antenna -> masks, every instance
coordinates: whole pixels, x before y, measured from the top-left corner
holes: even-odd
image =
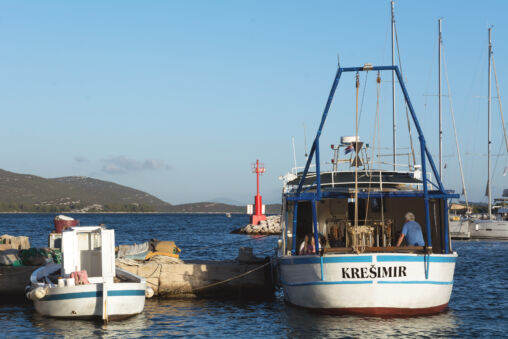
[[[307,160],[308,156],[307,150],[306,135],[306,128],[305,123],[303,123],[304,133],[304,145],[305,157]]]
[[[297,164],[296,160],[295,143],[295,139],[296,138],[292,137],[292,147],[293,151],[294,165],[295,170],[296,172]]]

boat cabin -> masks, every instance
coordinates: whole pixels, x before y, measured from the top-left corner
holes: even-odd
[[[112,282],[115,275],[115,243],[114,230],[110,230],[106,229],[102,226],[76,226],[62,231],[62,251],[63,259],[61,275],[65,277],[69,277],[71,273],[79,271],[86,270],[89,282],[94,283]]]
[[[460,197],[445,190],[438,170],[433,160],[400,72],[397,66],[375,66],[367,64],[360,67],[339,67],[334,81],[303,171],[290,173],[286,178],[283,191],[284,228],[282,247],[284,255],[300,255],[300,245],[307,236],[313,237],[317,253],[354,253],[386,251],[391,252],[441,253],[448,254],[451,250],[451,242],[448,229],[448,199]],[[392,155],[381,153],[380,95],[381,71],[389,71],[396,77],[406,103],[409,135],[413,125],[416,130],[419,145],[413,145],[411,136],[409,142],[410,153],[401,154],[395,143],[395,127],[393,133]],[[356,108],[355,113],[355,135],[341,137],[339,146],[330,145],[335,154],[331,160],[332,171],[322,172],[320,154],[320,138],[342,73],[355,73]],[[371,145],[360,140],[358,100],[360,84],[360,72],[377,71],[376,85],[377,91],[375,115],[371,117],[372,131],[369,135],[373,141]],[[395,247],[405,221],[405,215],[409,212],[413,213],[422,230],[425,246],[415,246]],[[330,246],[331,232],[338,235],[339,239]],[[401,156],[407,157],[407,167],[399,161]],[[384,160],[387,156],[393,159],[391,163]],[[310,171],[312,162],[315,172]],[[339,166],[346,168],[340,171]]]
[[[405,213],[410,212],[415,215],[415,221],[420,224],[424,239],[427,240],[424,200],[424,197],[412,196],[408,193],[400,196],[394,194],[380,197],[377,193],[371,197],[367,194],[358,198],[358,223],[356,227],[354,222],[355,208],[354,198],[349,197],[335,198],[323,198],[315,203],[316,227],[318,231],[319,248],[325,253],[378,252],[388,251],[445,253],[447,237],[442,226],[445,222],[444,199],[429,199],[429,205],[431,214],[430,223],[432,247],[423,247],[407,246],[395,247],[405,221]],[[286,255],[300,255],[300,246],[304,240],[306,235],[314,236],[313,211],[313,201],[287,201],[285,249]]]
[[[300,255],[300,247],[306,236],[312,236],[322,253],[380,252],[387,251],[423,253],[445,253],[451,244],[445,228],[447,212],[445,205],[446,197],[438,190],[432,190],[433,186],[427,180],[428,209],[430,218],[427,226],[423,174],[420,166],[408,163],[409,171],[396,171],[372,168],[373,162],[366,144],[357,145],[359,152],[350,156],[340,157],[340,150],[352,147],[358,139],[354,137],[342,137],[340,145],[336,147],[332,145],[334,152],[332,171],[320,172],[298,173],[291,175],[284,186],[286,217],[285,251],[287,255]],[[405,222],[405,215],[409,212],[413,213],[416,221],[421,227],[426,246],[407,246],[395,247]],[[426,235],[430,228],[430,238]],[[355,224],[355,214],[358,220]]]

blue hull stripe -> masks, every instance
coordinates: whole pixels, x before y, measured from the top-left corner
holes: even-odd
[[[323,285],[345,285],[368,284],[372,284],[373,282],[372,280],[366,281],[317,281],[296,283],[292,283],[286,282],[281,280],[282,284],[288,286],[300,286]],[[453,285],[453,281],[448,282],[434,281],[378,281],[378,284],[421,284],[444,285]]]
[[[421,262],[444,263],[455,263],[458,258],[455,256],[444,257],[438,256],[418,256],[396,255],[377,255],[377,262]],[[372,263],[372,256],[347,256],[331,257],[323,256],[323,264],[332,263]],[[280,259],[280,265],[286,265],[311,264],[320,264],[321,262],[320,257],[316,256],[303,256],[301,257],[297,257],[286,259]]]
[[[372,263],[372,256],[349,256],[331,257],[323,256],[323,264],[332,263]],[[281,265],[310,264],[320,264],[321,262],[320,257],[316,256],[310,257],[298,257],[287,259],[281,259],[280,262]]]
[[[448,281],[450,282],[442,281],[427,281],[423,280],[425,281],[378,281],[378,284],[426,284],[445,285],[453,285],[454,281]]]
[[[143,296],[145,295],[145,291],[143,290],[111,290],[109,291],[108,292],[108,296]]]
[[[292,283],[286,282],[281,280],[281,284],[288,286],[299,286],[320,285],[347,285],[368,284],[372,284],[373,280],[363,281],[314,281],[310,282]]]
[[[90,291],[88,292],[65,293],[59,294],[54,294],[48,295],[42,299],[43,301],[64,300],[72,299],[89,298],[102,298],[104,292],[100,291]],[[111,290],[107,292],[109,297],[120,296],[145,296],[145,290]]]
[[[48,295],[41,300],[47,301],[58,300],[74,299],[83,298],[89,298],[102,297],[102,291],[92,291],[88,292],[68,293],[58,294],[54,294]]]
[[[389,255],[377,255],[377,262],[426,262],[451,263],[455,263],[457,258],[458,257],[447,257],[425,256],[413,256],[393,255],[387,256]]]

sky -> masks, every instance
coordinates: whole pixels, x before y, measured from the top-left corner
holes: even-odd
[[[0,169],[45,177],[86,176],[111,181],[145,191],[173,204],[204,201],[217,201],[241,204],[252,203],[257,182],[250,165],[258,159],[266,166],[266,172],[261,179],[261,192],[266,203],[280,202],[282,182],[278,179],[294,166],[292,143],[294,137],[297,166],[305,165],[305,148],[310,148],[340,59],[340,66],[391,65],[390,22],[390,1],[53,1],[2,1],[0,8]],[[466,187],[471,201],[483,201],[487,178],[487,28],[493,26],[493,48],[501,94],[508,93],[508,25],[505,19],[508,3],[504,1],[402,1],[395,1],[395,15],[402,69],[410,97],[435,161],[438,157],[437,42],[437,19],[443,19],[443,49],[451,96],[443,72],[444,182],[447,188],[462,192],[450,110],[451,97],[464,164]],[[339,136],[354,135],[354,73],[341,79],[320,143],[323,169],[329,169],[332,155],[329,144],[338,144]],[[495,85],[492,81],[492,140],[493,196],[500,196],[508,180],[503,174],[507,159]],[[360,75],[362,109],[360,133],[362,140],[373,140],[376,95],[375,74]],[[391,146],[391,75],[383,72],[380,90],[380,146],[388,152]],[[396,94],[398,153],[408,152],[409,146],[404,104],[399,90]]]

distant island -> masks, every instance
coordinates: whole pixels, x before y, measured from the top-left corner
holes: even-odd
[[[202,202],[173,205],[157,198],[145,192],[111,182],[80,176],[74,176],[48,179],[33,175],[19,174],[0,169],[0,212],[34,212],[65,213],[131,212],[192,213],[246,213],[246,207],[214,202]],[[266,214],[279,214],[281,208],[280,204],[266,205]]]

